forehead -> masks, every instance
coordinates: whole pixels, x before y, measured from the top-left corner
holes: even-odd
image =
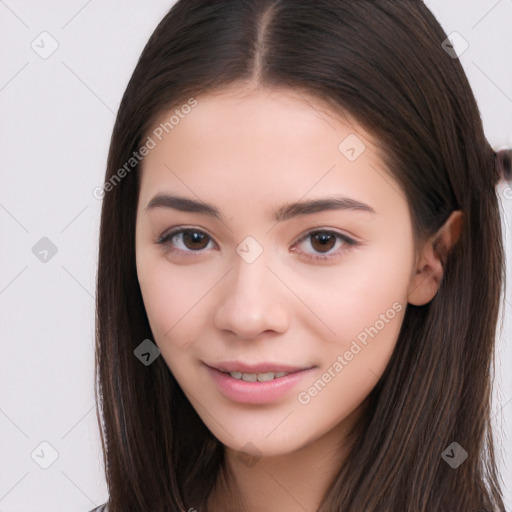
[[[172,113],[180,109],[179,105],[162,114],[157,124],[165,130],[164,137],[169,134],[191,136],[190,131],[197,132],[197,136],[208,135],[209,140],[216,138],[221,142],[229,144],[231,140],[244,140],[248,138],[256,143],[285,142],[300,144],[300,138],[322,135],[326,144],[330,142],[334,144],[336,149],[339,136],[345,133],[357,133],[360,137],[365,139],[367,144],[372,144],[372,138],[350,115],[340,109],[336,110],[325,101],[306,92],[292,89],[248,89],[239,85],[206,94],[195,98],[196,106],[179,119],[173,116],[180,123],[170,130],[164,126]],[[275,140],[277,134],[279,139]]]
[[[259,120],[270,119],[274,116],[269,116],[269,109],[273,110],[275,116],[285,115],[290,116],[294,110],[294,116],[298,118],[300,112],[303,112],[302,118],[306,120],[312,117],[322,120],[333,128],[333,124],[341,120],[368,136],[349,113],[331,99],[319,97],[306,90],[289,88],[282,86],[270,87],[240,82],[192,97],[202,109],[195,107],[190,111],[196,114],[196,121],[208,120],[209,116],[220,109],[225,110],[223,118],[227,118],[236,109],[238,122],[249,115],[252,119],[257,112],[264,114]],[[182,102],[161,113],[155,125],[168,120],[171,114],[185,105],[188,100],[182,100]]]
[[[232,202],[234,195],[243,197],[246,202],[279,200],[284,197],[296,200],[311,192],[319,194],[342,192],[369,202],[372,188],[383,192],[383,164],[378,156],[371,136],[348,115],[340,115],[325,102],[306,93],[292,90],[245,89],[234,88],[195,97],[197,104],[191,109],[184,109],[177,124],[165,124],[180,106],[162,114],[155,127],[160,126],[161,140],[150,133],[156,144],[141,163],[141,201],[143,208],[153,195],[161,191],[183,192],[201,197],[215,197],[217,204]]]

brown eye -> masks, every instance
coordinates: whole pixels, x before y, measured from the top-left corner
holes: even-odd
[[[357,241],[343,234],[337,232],[325,230],[316,230],[308,233],[297,242],[300,245],[311,239],[310,245],[313,249],[313,253],[302,250],[298,252],[305,253],[310,259],[317,260],[326,260],[338,256],[342,253],[348,251],[350,248],[358,245]],[[337,241],[340,241],[341,248],[337,251],[330,253],[336,245]]]
[[[333,248],[336,243],[336,238],[333,234],[321,232],[312,236],[312,247],[316,250],[320,252],[327,252]]]
[[[183,232],[183,238],[182,238],[184,245],[191,249],[198,249],[200,250],[205,248],[205,241],[207,241],[207,236],[203,233],[196,231],[188,230]]]
[[[201,254],[201,252],[207,248],[210,237],[203,232],[195,229],[179,229],[163,235],[157,240],[157,244],[166,244],[170,246],[172,251],[186,253],[196,253]]]

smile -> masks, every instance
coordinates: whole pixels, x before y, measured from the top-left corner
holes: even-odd
[[[252,373],[245,373],[234,371],[236,372],[229,372],[230,376],[236,379],[241,380],[248,382],[264,382],[269,381],[283,377],[290,374],[287,372],[282,372]]]
[[[233,402],[241,403],[260,404],[273,402],[291,395],[291,391],[307,376],[311,376],[316,367],[300,369],[292,369],[292,371],[243,372],[232,369],[227,371],[205,365],[205,367],[213,383],[217,389],[224,397]]]

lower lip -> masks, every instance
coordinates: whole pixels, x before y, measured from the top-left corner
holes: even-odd
[[[311,374],[314,368],[306,369],[291,373],[286,376],[264,382],[249,382],[231,377],[230,375],[208,366],[206,366],[210,374],[220,390],[226,397],[233,401],[243,403],[268,403],[279,399],[288,392],[307,375]]]

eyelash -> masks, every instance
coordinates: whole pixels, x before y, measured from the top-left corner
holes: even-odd
[[[302,242],[312,235],[321,234],[325,234],[334,236],[343,241],[346,247],[332,254],[320,255],[308,255],[307,257],[313,260],[324,261],[328,260],[334,257],[339,256],[340,252],[345,252],[360,244],[351,238],[335,231],[318,229],[313,230],[308,232],[294,243],[294,245]],[[163,245],[174,238],[175,236],[186,232],[201,233],[211,239],[206,233],[200,230],[192,228],[178,228],[163,234],[156,240],[157,244]],[[186,257],[196,257],[201,255],[207,249],[202,249],[198,251],[187,250],[187,251],[171,247],[171,252],[180,252],[186,255]]]

